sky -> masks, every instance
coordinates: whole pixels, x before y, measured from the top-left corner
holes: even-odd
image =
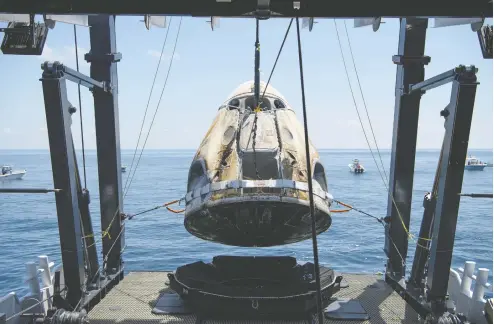
[[[197,148],[215,116],[220,105],[239,84],[254,78],[254,65],[255,20],[250,19],[222,19],[213,32],[206,18],[183,17],[175,54],[171,56],[181,17],[168,18],[170,30],[145,124],[140,147],[148,131],[152,116],[155,111],[170,62],[171,72],[145,148],[152,149],[193,149]],[[318,149],[354,149],[367,147],[346,77],[333,19],[319,19],[310,33],[307,28],[302,30],[303,66],[310,138]],[[75,69],[75,49],[72,25],[57,23],[55,29],[50,30],[42,56],[0,55],[0,137],[0,149],[49,149],[41,79],[41,62],[58,60]],[[370,27],[353,28],[353,20],[336,20],[358,108],[368,135],[372,139],[349,50],[345,30],[346,25],[371,123],[380,149],[391,148],[394,112],[396,69],[391,57],[397,53],[399,26],[399,19],[385,19],[377,33]],[[123,59],[118,65],[119,91],[120,144],[122,149],[132,149],[136,147],[142,120],[167,29],[153,27],[148,31],[142,21],[143,17],[117,17],[117,47]],[[461,64],[478,66],[478,85],[469,145],[470,149],[493,149],[493,107],[492,60],[483,60],[476,33],[472,32],[469,25],[428,29],[425,54],[431,57],[431,63],[426,68],[426,79]],[[427,92],[421,101],[417,148],[422,149],[440,148],[444,132],[443,119],[439,113],[449,102],[451,85],[446,85]],[[302,122],[301,97],[295,22],[291,30],[270,84],[283,94]],[[267,81],[290,19],[271,19],[260,23],[261,65],[261,79]],[[89,91],[82,86],[82,105],[85,146],[89,149],[96,148],[93,99]],[[87,27],[77,26],[80,70],[89,76],[89,65],[82,59],[89,48],[89,31]],[[76,147],[81,147],[78,112],[73,118],[73,134]],[[68,81],[68,93],[70,102],[78,108],[77,86]]]

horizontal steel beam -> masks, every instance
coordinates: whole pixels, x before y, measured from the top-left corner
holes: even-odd
[[[464,197],[479,198],[493,198],[493,194],[492,193],[488,194],[479,194],[474,193],[470,194],[459,194],[459,195]]]
[[[29,188],[0,188],[0,193],[49,193],[54,192],[56,193],[61,191],[61,189],[47,189]]]
[[[454,81],[460,74],[465,72],[470,73],[476,73],[477,69],[473,66],[466,67],[464,66],[460,66],[456,68],[433,77],[423,81],[419,83],[410,85],[408,93],[410,94],[417,91],[421,91],[425,92],[426,91],[443,85],[450,82]]]
[[[73,14],[152,15],[169,15],[214,17],[241,17],[252,16],[258,7],[258,0],[242,0],[228,1],[206,0],[170,0],[166,1],[146,0],[130,0],[126,1],[116,0],[19,0],[0,0],[0,13]],[[470,1],[466,6],[462,1],[454,2],[443,0],[436,0],[432,5],[430,1],[422,0],[411,1],[407,0],[365,0],[343,1],[313,0],[271,0],[269,6],[272,16],[301,17],[402,17],[409,16],[444,17],[493,17],[493,7],[490,0],[482,0]]]
[[[43,74],[44,76],[51,75],[58,77],[65,77],[66,79],[86,87],[91,90],[98,88],[106,92],[110,90],[104,82],[97,81],[89,77],[58,62],[50,63],[52,62],[46,62],[41,65],[41,67],[44,72]]]
[[[410,94],[417,91],[426,91],[440,86],[453,81],[456,75],[456,73],[454,69],[449,71],[448,71],[418,83],[410,85],[409,88],[408,94]]]

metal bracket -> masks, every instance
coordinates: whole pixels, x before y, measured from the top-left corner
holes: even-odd
[[[88,63],[97,62],[111,62],[113,63],[120,62],[122,58],[122,54],[117,52],[118,53],[110,53],[102,55],[95,55],[91,52],[84,54],[84,58]]]
[[[60,78],[64,77],[69,80],[73,82],[81,85],[93,90],[94,88],[98,88],[108,93],[112,88],[111,86],[105,82],[100,82],[93,79],[83,74],[65,66],[61,63],[56,61],[56,62],[51,63],[47,61],[40,66],[43,71],[43,78]]]
[[[393,63],[399,65],[415,64],[419,64],[428,65],[432,59],[428,56],[418,56],[416,57],[412,56],[394,55],[392,58]]]
[[[476,79],[475,73],[479,70],[474,66],[465,66],[461,65],[451,70],[443,73],[436,76],[423,81],[416,84],[410,84],[407,92],[404,88],[404,94],[411,94],[414,92],[419,91],[424,92],[428,90],[432,89],[461,78],[465,80],[471,78]]]

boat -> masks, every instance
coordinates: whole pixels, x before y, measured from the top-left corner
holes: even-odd
[[[0,181],[9,180],[20,180],[26,174],[26,170],[12,170],[12,166],[5,165],[1,167]]]
[[[360,163],[358,159],[354,159],[353,162],[348,165],[350,172],[356,173],[364,173],[365,171],[365,169],[363,165],[361,164]]]
[[[307,168],[306,163],[304,129],[286,99],[270,85],[260,81],[261,103],[255,113],[254,81],[249,81],[240,85],[219,108],[215,119],[199,147],[190,167],[187,185],[185,219],[184,223],[187,231],[196,237],[229,245],[262,247],[294,243],[310,238],[312,233],[309,203]],[[315,147],[310,143],[310,150],[317,235],[330,228],[331,220],[329,209],[333,198],[328,192],[325,171]]]
[[[121,166],[121,172],[124,172],[122,173],[126,172],[126,170],[127,166]]]
[[[465,170],[474,171],[483,171],[485,167],[489,166],[488,165],[487,163],[481,161],[475,157],[474,156],[470,156],[466,159],[465,166]]]

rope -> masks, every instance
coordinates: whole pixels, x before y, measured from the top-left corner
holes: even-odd
[[[350,205],[342,202],[335,199],[333,199],[333,201],[345,207],[347,207],[347,209],[340,211],[336,211],[339,212],[347,212],[351,210],[353,210],[359,213],[374,219],[378,221],[385,229],[385,220],[384,218],[380,218],[369,213],[365,212]],[[406,263],[404,259],[396,245],[394,241],[389,235],[386,230],[384,232],[385,236],[390,239],[390,241],[396,251],[402,262],[402,265],[405,267]],[[331,212],[336,212],[333,210],[331,210]]]
[[[84,137],[83,124],[82,112],[81,87],[80,82],[78,82],[78,95],[79,109],[80,121],[81,139],[82,145],[83,165],[84,183],[84,187],[87,188],[86,166],[85,153]],[[74,36],[75,47],[76,65],[76,69],[78,73],[79,71],[78,48],[77,36],[76,25],[73,26]]]
[[[136,216],[150,212],[161,208],[165,208],[169,211],[177,214],[182,213],[186,210],[184,209],[182,209],[178,210],[170,208],[169,206],[180,202],[184,198],[180,199],[179,199],[171,201],[162,205],[159,205],[154,207],[135,214],[128,215],[128,219],[130,220],[134,218]]]
[[[372,218],[383,224],[384,220],[383,218],[380,218],[363,211],[356,208],[348,204],[346,204],[340,201],[333,199],[333,201],[345,207],[347,207],[347,209],[341,210],[331,210],[331,212],[338,212],[342,213],[343,212],[347,212],[353,210],[367,216]]]
[[[312,230],[312,237],[315,272],[317,295],[318,318],[320,324],[324,323],[320,277],[319,259],[318,255],[316,227],[315,210],[313,194],[312,179],[310,156],[307,117],[305,96],[305,92],[303,72],[303,66],[301,44],[299,21],[298,16],[296,20],[299,64],[301,88],[302,102],[304,124],[305,146],[306,156],[307,172],[308,172],[307,176],[309,191],[309,196]]]
[[[159,59],[154,76],[151,89],[149,95],[147,103],[142,121],[140,131],[135,149],[129,171],[129,173],[132,172],[132,167],[133,167],[136,155],[142,134],[147,113],[154,88],[159,69],[164,51],[165,46],[167,42],[168,35],[170,30],[168,27],[162,47]],[[129,177],[127,177],[127,178],[124,187],[124,193],[129,179]],[[173,18],[172,16],[170,19],[170,25]]]
[[[141,159],[144,150],[152,128],[157,113],[159,109],[160,105],[167,83],[174,60],[174,56],[176,49],[180,33],[182,22],[182,16],[180,20],[176,37],[173,50],[170,61],[164,84],[153,116],[151,122],[148,133],[147,134],[145,140],[134,169],[128,184],[127,188],[124,192],[124,198],[127,195]]]
[[[383,176],[372,149],[368,138],[360,115],[351,83],[343,52],[342,46],[336,22],[334,18],[334,23],[337,37],[341,54],[344,67],[347,79],[352,97],[354,104],[362,130],[364,134],[365,139],[371,153],[373,159],[378,169],[378,171],[388,194],[391,199],[394,206],[397,212],[398,216],[403,228],[409,239],[414,240],[415,236],[411,233],[405,224],[395,200]],[[432,240],[427,238],[419,238],[419,239],[428,240]],[[354,71],[358,74],[356,70]],[[369,118],[370,125],[371,123]],[[377,147],[377,141],[376,144]]]

